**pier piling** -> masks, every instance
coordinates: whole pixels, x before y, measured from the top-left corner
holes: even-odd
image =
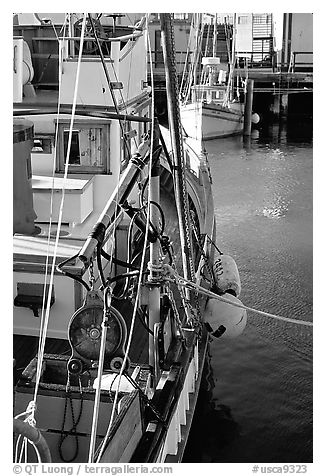
[[[252,113],[253,95],[254,87],[254,80],[250,79],[249,78],[247,85],[247,89],[245,102],[244,119],[244,130],[243,134],[246,136],[250,136],[251,135]]]

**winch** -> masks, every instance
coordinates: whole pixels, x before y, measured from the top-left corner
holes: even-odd
[[[87,292],[83,306],[77,310],[71,318],[68,328],[68,336],[70,345],[72,350],[72,354],[67,364],[68,373],[75,375],[79,375],[88,369],[97,367],[100,351],[102,332],[102,326],[105,325],[107,329],[103,370],[119,371],[122,365],[125,355],[125,347],[127,332],[126,324],[121,314],[114,307],[110,306],[107,320],[104,322],[103,318],[104,308],[104,303],[98,291],[91,290]]]

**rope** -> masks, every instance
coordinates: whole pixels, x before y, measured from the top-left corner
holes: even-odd
[[[289,322],[293,324],[297,324],[305,326],[313,326],[313,323],[309,321],[302,321],[297,319],[293,319],[289,317],[280,316],[276,314],[272,314],[268,312],[258,310],[251,307],[236,303],[222,296],[220,296],[198,285],[186,280],[180,276],[176,276],[178,282],[180,286],[183,286],[205,296],[224,302],[232,305],[230,306],[238,307],[247,311],[251,311],[266,317],[269,317],[273,319],[277,319],[281,321]]]
[[[45,265],[44,282],[43,296],[42,303],[40,331],[41,338],[39,340],[38,351],[38,355],[42,355],[43,340],[42,337],[44,331],[47,326],[45,322],[46,294],[46,288],[49,266],[51,236],[51,234],[53,211],[54,183],[55,170],[56,166],[55,161],[53,161],[52,176],[52,183],[50,201],[50,214],[48,231],[47,246],[46,261]],[[59,45],[59,76],[58,102],[56,124],[56,129],[54,147],[54,157],[56,157],[57,151],[58,136],[59,126],[58,128],[59,120],[60,109],[62,86],[62,63],[63,61],[62,50]],[[38,388],[35,387],[34,394],[34,401],[36,401],[37,394]],[[37,373],[36,383],[38,383],[38,378],[40,378]],[[53,293],[52,292],[52,288],[49,287],[49,292]],[[37,372],[39,371],[39,363],[38,361]],[[54,266],[54,259],[51,265]],[[41,369],[41,362],[40,367]],[[33,411],[34,414],[34,408]]]
[[[28,420],[35,427],[35,420],[34,416],[36,408],[36,402],[41,376],[46,337],[51,304],[52,290],[54,278],[55,263],[56,259],[62,221],[63,209],[65,194],[65,186],[67,179],[71,144],[72,138],[72,132],[75,113],[77,100],[77,92],[79,79],[81,59],[82,53],[86,19],[86,14],[84,14],[81,36],[81,45],[79,53],[76,76],[70,126],[68,143],[63,182],[62,194],[59,213],[57,230],[53,255],[50,279],[45,316],[44,315],[45,293],[46,285],[44,288],[42,314],[40,329],[40,335],[37,364],[37,368],[33,400],[29,405],[30,410]],[[50,232],[49,234],[48,241],[50,238]],[[49,256],[49,251],[46,255]]]
[[[189,56],[190,54],[190,50],[191,34],[189,34],[188,39],[187,50],[186,55],[183,72],[180,87],[180,98],[182,99],[182,103],[184,103],[184,99],[187,94],[186,87],[187,87],[185,78],[186,78],[188,63]],[[191,32],[194,28],[194,21],[195,15],[193,15],[190,30]],[[188,76],[190,74],[189,70],[188,72]]]
[[[146,246],[144,246],[141,260],[139,277],[136,296],[128,339],[125,354],[118,378],[118,383],[115,395],[109,424],[105,436],[102,440],[96,462],[99,463],[105,449],[113,423],[114,417],[115,416],[118,399],[119,390],[122,378],[127,361],[133,335],[134,328],[136,320],[139,299],[140,297],[141,277],[143,273],[145,265]],[[149,172],[149,187],[151,182],[151,174],[153,158],[153,149],[154,127],[154,90],[153,88],[152,93],[151,118],[152,116],[151,139],[151,143],[150,156],[148,168]],[[147,243],[149,229],[150,203],[148,200],[148,207],[146,220],[145,243]],[[150,43],[148,31],[148,19],[149,15],[147,13],[146,18],[146,23],[147,41]],[[150,68],[152,80],[153,85],[153,66],[150,56]],[[99,380],[99,387],[101,383]]]
[[[108,70],[105,61],[104,54],[97,35],[93,20],[90,13],[88,15],[89,19],[99,52],[104,72],[109,88],[115,111],[119,115],[119,107],[112,85],[110,79]],[[125,132],[124,124],[121,119],[118,119],[123,141],[125,145],[128,152],[129,158],[131,157],[131,151],[128,143],[126,139]],[[112,60],[112,47],[110,57]],[[116,77],[116,73],[113,66],[113,70]]]
[[[236,307],[250,311],[264,316],[283,321],[296,324],[308,326],[313,326],[313,323],[309,321],[294,319],[274,314],[269,313],[255,309],[245,305],[236,303],[226,298],[216,294],[213,292],[206,289],[201,286],[186,280],[173,271],[173,269],[168,265],[163,265],[166,267],[168,266],[174,275],[176,279],[179,286],[185,287],[198,293],[204,295],[213,299],[219,300],[226,303]]]

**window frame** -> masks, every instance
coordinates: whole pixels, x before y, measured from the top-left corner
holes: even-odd
[[[68,171],[71,174],[110,174],[110,128],[111,121],[109,120],[94,119],[90,120],[80,119],[75,119],[73,127],[73,132],[77,130],[94,129],[101,129],[102,131],[101,144],[103,165],[96,166],[92,165],[85,165],[69,164]],[[64,140],[64,134],[70,127],[70,119],[60,119],[58,125],[58,143],[56,159],[56,173],[64,173],[65,165]]]

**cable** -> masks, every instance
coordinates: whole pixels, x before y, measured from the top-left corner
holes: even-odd
[[[126,262],[110,255],[107,253],[102,249],[101,248],[101,253],[104,258],[108,260],[110,260],[115,264],[135,270],[139,270],[139,267],[136,266],[129,262]]]
[[[103,287],[104,286],[106,285],[106,281],[103,270],[101,258],[101,245],[102,244],[98,243],[96,248],[96,252],[97,264],[98,270]]]
[[[153,331],[149,328],[148,324],[146,323],[145,316],[148,318],[148,314],[144,312],[144,311],[140,306],[138,309],[138,316],[141,323],[146,330],[149,334],[154,335]]]
[[[108,85],[109,89],[116,113],[119,114],[119,106],[116,98],[114,92],[110,79],[107,67],[105,61],[102,49],[96,31],[93,20],[90,13],[88,15],[91,26],[100,56],[104,72]],[[127,139],[126,141],[125,132],[122,121],[119,118],[119,123],[121,131],[124,144],[128,152],[129,158],[131,158],[131,151]]]

